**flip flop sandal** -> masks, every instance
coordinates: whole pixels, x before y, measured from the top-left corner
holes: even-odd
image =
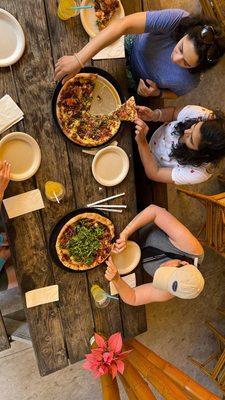
[[[5,240],[6,237],[7,239],[7,235],[3,233],[0,233],[0,247],[3,246],[8,246],[8,242],[4,242]]]
[[[3,268],[7,260],[3,258],[0,258],[0,273]]]

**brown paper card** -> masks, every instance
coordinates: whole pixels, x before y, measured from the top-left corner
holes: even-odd
[[[37,210],[44,208],[44,205],[40,190],[36,189],[34,190],[17,195],[3,200],[4,205],[9,218],[14,218],[21,215]]]
[[[45,287],[41,288],[32,290],[25,293],[25,296],[27,308],[29,308],[43,304],[49,303],[51,302],[58,301],[59,299],[58,285],[52,285]]]

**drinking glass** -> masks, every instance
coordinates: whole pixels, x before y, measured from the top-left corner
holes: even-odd
[[[70,9],[72,8],[70,7],[76,6],[80,6],[81,1],[79,0],[59,0],[58,7],[58,13],[57,11],[58,17],[62,20],[67,20],[72,17],[76,16],[79,14],[79,10]]]
[[[101,308],[105,308],[110,302],[110,298],[108,298],[107,293],[97,284],[93,284],[91,288],[91,293],[94,299],[96,307]]]
[[[47,181],[45,184],[45,194],[46,196],[50,201],[57,202],[59,203],[63,198],[65,194],[65,189],[63,185],[59,182],[53,181]]]

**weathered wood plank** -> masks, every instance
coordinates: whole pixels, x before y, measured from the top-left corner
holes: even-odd
[[[110,217],[116,226],[117,236],[137,213],[137,210],[135,189],[134,166],[133,162],[132,139],[132,126],[128,124],[118,139],[120,147],[125,150],[129,157],[130,167],[128,175],[123,182],[115,187],[107,188],[107,194],[110,196],[117,193],[124,192],[126,193],[125,197],[120,199],[118,204],[127,204],[127,208],[125,212],[123,212],[122,216],[118,214],[111,214]],[[124,336],[134,336],[144,332],[146,328],[145,307],[131,307],[121,301],[120,305]],[[124,93],[127,94],[127,85],[125,69],[125,60],[119,59],[112,60],[107,60],[95,61],[94,64],[106,70],[114,76],[114,77],[119,83]],[[141,3],[139,0],[130,2],[131,1],[122,0],[126,15],[135,12],[141,11]],[[138,285],[143,283],[141,267],[139,266],[135,271]],[[116,198],[112,203],[118,203]]]
[[[10,348],[10,345],[9,340],[5,327],[1,312],[0,310],[0,351],[6,350],[6,349]]]
[[[0,5],[17,17],[26,33],[26,51],[22,58],[13,68],[14,75],[12,76],[7,68],[1,75],[0,86],[3,95],[6,91],[17,101],[17,93],[19,93],[20,99],[19,104],[25,113],[25,117],[24,124],[20,122],[20,129],[24,130],[34,136],[34,131],[38,134],[45,122],[40,114],[37,106],[41,88],[34,88],[38,83],[38,68],[40,65],[39,56],[33,52],[32,43],[30,36],[30,32],[36,32],[37,36],[37,42],[47,42],[48,36],[44,38],[46,30],[43,29],[44,34],[42,36],[42,25],[37,29],[35,19],[39,20],[44,15],[44,11],[42,2],[35,2],[27,4],[26,8],[27,12],[25,17],[19,1],[11,3],[5,1]],[[54,283],[53,275],[51,270],[46,248],[46,244],[41,217],[39,212],[35,212],[17,218],[9,223],[9,232],[12,225],[16,230],[16,236],[13,248],[14,256],[16,253],[16,269],[17,277],[23,295],[28,290],[52,284]],[[34,348],[38,360],[38,364],[41,375],[63,368],[68,364],[61,323],[60,315],[56,304],[54,303],[26,310],[26,314],[29,325]],[[6,195],[18,194],[35,188],[35,179],[30,179],[24,182],[11,182]],[[18,76],[23,76],[24,79],[18,80]],[[47,57],[50,58],[50,50]]]
[[[83,357],[85,353],[89,351],[89,340],[93,333],[94,326],[87,281],[85,273],[77,273],[61,270],[55,267],[54,274],[56,281],[60,283],[61,290],[60,307],[69,358],[72,363],[77,361]],[[47,18],[52,49],[52,54],[54,62],[61,56],[75,51],[78,46],[82,47],[86,43],[87,39],[83,31],[79,18],[74,18],[67,21],[61,21],[57,16],[57,2],[54,0],[45,2]],[[90,164],[92,160],[92,156],[88,156],[81,153],[81,149],[71,143],[67,143],[66,147],[68,152],[69,158],[66,165],[61,165],[60,168],[64,169],[63,174],[68,174],[71,170],[71,180],[73,184],[74,196],[74,207],[83,207],[92,195],[94,188],[92,184],[87,185],[86,182],[90,182],[91,173]],[[62,142],[65,145],[64,139],[59,135]],[[53,79],[53,70],[51,72]]]

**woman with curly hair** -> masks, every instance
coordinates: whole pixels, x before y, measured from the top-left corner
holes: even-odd
[[[137,143],[140,156],[147,176],[152,180],[159,182],[181,184],[194,184],[203,182],[209,179],[212,175],[214,168],[225,155],[225,116],[220,112],[214,112],[200,106],[188,105],[181,109],[173,107],[153,110],[147,107],[141,106],[137,106],[138,117],[135,121],[136,125],[135,130],[135,139]],[[149,143],[146,138],[149,128],[143,120],[148,121],[156,121],[165,122],[153,134]]]
[[[213,19],[200,16],[191,16],[186,11],[179,9],[169,9],[165,10],[141,12],[129,15],[112,23],[102,31],[77,53],[59,58],[55,70],[55,79],[59,80],[64,77],[63,82],[70,77],[79,72],[82,66],[102,49],[115,41],[125,34],[125,45],[129,88],[137,90],[138,94],[145,97],[158,96],[165,98],[170,98],[182,95],[190,91],[199,84],[201,73],[216,65],[225,52],[225,32],[219,22]]]

